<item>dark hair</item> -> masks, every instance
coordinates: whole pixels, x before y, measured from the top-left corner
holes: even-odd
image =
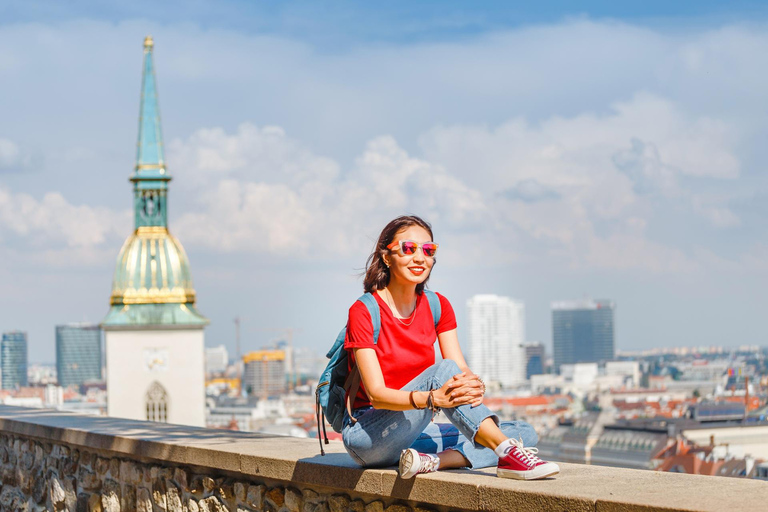
[[[420,226],[429,232],[430,238],[434,238],[431,226],[429,223],[417,216],[411,215],[397,217],[389,222],[382,231],[374,247],[373,251],[369,256],[366,262],[363,285],[365,292],[371,293],[376,290],[382,289],[389,283],[390,277],[390,272],[382,256],[390,251],[386,247],[393,242],[395,236],[400,230],[412,226]],[[416,288],[417,294],[421,294],[430,276],[423,282],[418,284]]]

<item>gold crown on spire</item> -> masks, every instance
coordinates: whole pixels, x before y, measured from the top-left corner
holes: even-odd
[[[151,49],[153,46],[153,39],[151,35],[149,35],[145,37],[144,42],[144,48],[147,49]]]

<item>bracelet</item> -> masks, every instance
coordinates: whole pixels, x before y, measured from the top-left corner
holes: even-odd
[[[415,391],[410,391],[409,395],[409,399],[410,403],[414,409],[419,410],[421,410],[425,408],[423,407],[418,407],[414,399],[414,395]]]
[[[440,411],[439,407],[435,406],[434,401],[434,391],[430,389],[429,394],[427,401],[427,408],[434,413],[436,413]]]

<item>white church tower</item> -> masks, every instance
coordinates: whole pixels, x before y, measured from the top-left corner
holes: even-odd
[[[171,179],[166,170],[152,54],[153,42],[151,36],[144,40],[144,61],[136,170],[131,177],[134,193],[135,230],[127,239],[118,255],[110,300],[111,308],[102,325],[105,332],[108,409],[108,416],[199,426],[205,426],[204,365],[204,328],[209,322],[195,308],[195,294],[188,260],[181,243],[168,232],[168,184]]]

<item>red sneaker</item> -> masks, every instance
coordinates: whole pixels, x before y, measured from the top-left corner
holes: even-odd
[[[559,466],[554,463],[544,461],[537,456],[538,449],[534,447],[525,448],[521,440],[510,439],[512,444],[507,450],[505,455],[499,459],[497,470],[497,477],[530,480],[540,479],[553,476],[559,473]]]

